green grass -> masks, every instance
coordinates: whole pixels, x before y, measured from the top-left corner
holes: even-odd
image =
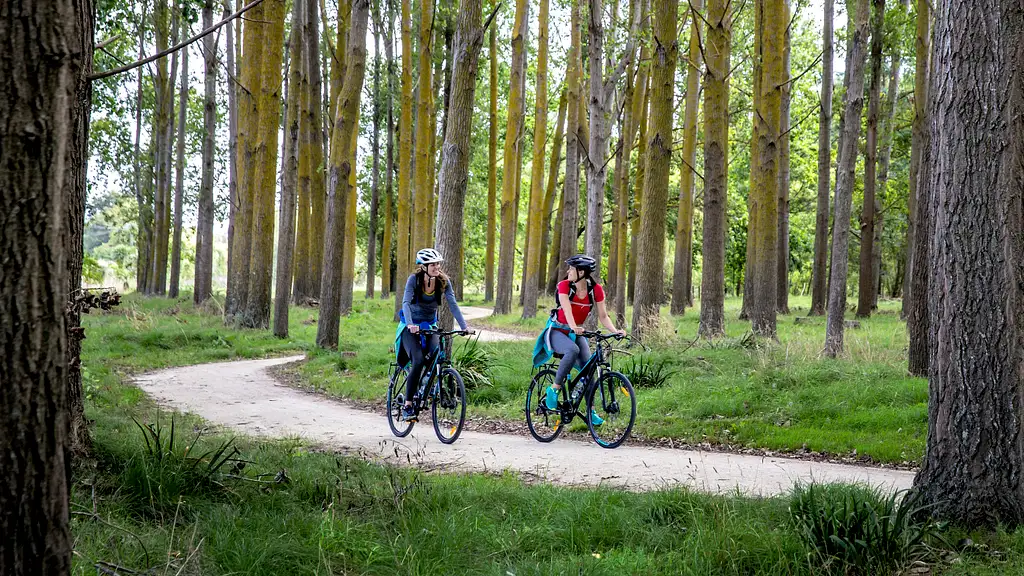
[[[75,575],[95,574],[97,561],[161,575],[506,574],[821,574],[821,566],[790,524],[786,498],[760,499],[698,495],[680,489],[633,495],[609,490],[532,486],[511,475],[424,474],[311,450],[296,440],[261,441],[235,437],[236,459],[247,462],[241,472],[231,465],[197,479],[183,463],[223,445],[231,437],[208,429],[195,417],[175,416],[175,456],[155,469],[153,453],[133,419],[145,424],[161,422],[166,436],[172,415],[160,413],[139,390],[124,382],[129,374],[172,365],[289,353],[307,349],[315,333],[314,312],[292,308],[292,339],[279,340],[262,331],[224,329],[218,314],[194,309],[189,303],[128,297],[114,313],[87,316],[83,360],[86,371],[87,413],[93,421],[94,461],[77,465],[72,498]],[[341,350],[356,352],[354,357],[319,351],[303,370],[330,383],[334,391],[372,398],[383,392],[382,375],[391,352],[378,338],[393,338],[389,304],[356,299],[357,312],[343,322]],[[705,373],[705,389],[726,372],[751,370],[740,389],[759,388],[761,398],[787,392],[795,400],[813,373],[820,386],[834,385],[854,373],[852,360],[825,364],[831,369],[814,368],[815,359],[764,368],[761,362],[777,362],[778,349],[765,353],[721,346],[688,351],[679,362],[691,379]],[[975,542],[948,570],[951,574],[1003,574],[1024,572],[1024,537],[1020,533],[971,534]],[[501,413],[519,402],[521,365],[512,362],[495,367],[497,383],[477,393],[494,395],[487,403],[475,397],[474,410]],[[702,407],[704,414],[716,413],[729,398],[728,390]],[[501,357],[524,353],[524,344],[494,344]],[[643,420],[649,420],[657,390],[645,391]],[[866,414],[874,398],[867,392],[855,396]],[[881,376],[867,371],[861,381],[866,388]],[[721,365],[719,370],[696,369],[708,363]],[[202,435],[186,455],[183,446]],[[669,388],[687,390],[679,381]]]

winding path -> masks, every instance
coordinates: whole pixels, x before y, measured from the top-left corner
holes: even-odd
[[[681,485],[709,493],[740,493],[766,496],[785,493],[799,480],[865,482],[886,489],[908,488],[913,481],[913,472],[769,457],[625,445],[610,451],[592,443],[563,438],[549,444],[540,444],[527,435],[507,435],[465,431],[452,447],[438,442],[429,420],[422,421],[404,440],[392,437],[384,413],[371,413],[327,398],[309,394],[276,381],[267,368],[304,359],[300,356],[282,358],[197,365],[160,371],[139,377],[136,384],[163,406],[199,415],[211,423],[251,435],[276,438],[295,437],[366,458],[436,470],[468,472],[514,471],[527,479],[570,485],[601,485],[640,491]]]

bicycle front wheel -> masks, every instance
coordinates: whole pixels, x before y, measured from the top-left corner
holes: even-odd
[[[435,432],[442,443],[451,444],[455,442],[461,433],[465,418],[466,406],[466,399],[464,383],[462,378],[458,371],[452,368],[445,368],[438,377],[437,390],[432,403],[432,413]]]
[[[532,380],[527,393],[525,413],[529,431],[534,438],[541,442],[550,442],[557,438],[562,430],[562,417],[559,409],[551,410],[545,406],[545,396],[547,388],[555,383],[556,372],[551,369],[544,369],[537,373]],[[565,393],[560,392],[560,397]]]
[[[405,437],[410,433],[414,425],[414,421],[410,421],[402,419],[402,411],[405,399],[408,372],[404,369],[396,369],[390,380],[387,393],[386,400],[388,423],[393,434],[398,437]]]
[[[610,371],[603,374],[596,385],[589,393],[587,398],[588,412],[586,418],[589,430],[595,442],[604,448],[616,448],[629,437],[636,415],[636,401],[632,385],[624,375],[617,372]]]

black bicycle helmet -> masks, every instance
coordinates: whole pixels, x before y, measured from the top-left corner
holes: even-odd
[[[596,268],[596,262],[594,258],[582,254],[578,254],[571,257],[564,262],[569,266],[585,272],[588,275],[592,274]]]

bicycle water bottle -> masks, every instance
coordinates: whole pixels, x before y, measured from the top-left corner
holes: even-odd
[[[585,383],[582,381],[575,386],[571,394],[571,401],[574,405],[578,401],[585,387]]]
[[[422,398],[424,396],[426,388],[429,382],[430,377],[430,373],[428,372],[423,375],[421,379],[420,384],[418,391],[418,397]]]

